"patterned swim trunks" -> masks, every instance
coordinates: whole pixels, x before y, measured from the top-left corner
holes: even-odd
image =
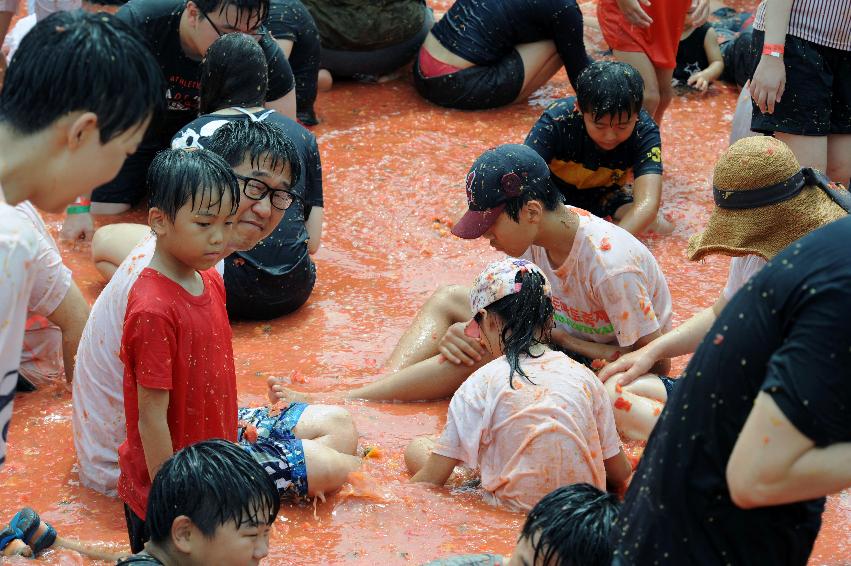
[[[270,416],[269,407],[241,408],[238,411],[239,426],[238,431],[238,442],[266,471],[277,487],[282,499],[297,500],[307,497],[308,490],[306,465],[302,441],[292,433],[307,405],[303,403],[293,403],[286,410]],[[255,443],[249,442],[245,437],[245,430],[250,425],[256,428],[257,435]]]

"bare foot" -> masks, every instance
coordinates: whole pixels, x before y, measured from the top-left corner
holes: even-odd
[[[286,378],[273,376],[268,378],[267,383],[267,396],[271,404],[281,403],[285,403],[289,404],[298,402],[305,403],[311,403],[312,397],[305,393],[295,391],[284,386],[283,384],[286,383]]]
[[[670,235],[673,231],[675,227],[674,223],[666,217],[660,212],[657,216],[656,220],[648,227],[648,231],[658,235]]]
[[[32,557],[33,555],[31,548],[19,539],[14,539],[5,547],[0,555],[4,556],[17,556]]]
[[[317,87],[318,91],[323,92],[330,91],[333,85],[333,78],[331,74],[328,70],[324,69],[320,69],[318,73],[317,82]]]

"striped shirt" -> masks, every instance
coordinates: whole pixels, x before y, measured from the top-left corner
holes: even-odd
[[[791,9],[791,15],[787,34],[809,41],[816,44],[845,51],[851,51],[851,0],[794,0]],[[765,22],[766,0],[763,0],[758,8],[754,23],[754,29],[765,31]]]

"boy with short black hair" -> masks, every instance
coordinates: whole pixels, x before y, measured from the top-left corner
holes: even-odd
[[[565,198],[567,204],[585,209],[597,216],[610,219],[632,234],[638,234],[647,230],[668,234],[674,227],[661,215],[662,175],[661,140],[659,129],[648,112],[642,108],[644,84],[638,71],[627,63],[598,61],[583,69],[576,83],[576,97],[569,97],[555,102],[547,109],[529,133],[524,143],[537,151],[549,165],[553,181]],[[632,189],[626,186],[630,172],[635,177]]]
[[[230,329],[226,311],[224,283],[214,266],[225,253],[239,201],[239,187],[232,169],[221,157],[207,150],[166,150],[156,157],[149,170],[148,181],[151,190],[149,224],[157,236],[156,251],[148,267],[143,270],[129,292],[120,354],[124,367],[124,398],[127,438],[119,449],[118,494],[124,502],[132,552],[139,552],[146,540],[145,513],[151,481],[162,464],[177,450],[201,440],[220,438],[236,442],[237,420],[236,380]]]
[[[580,483],[560,487],[543,497],[528,514],[515,548],[507,562],[503,556],[491,554],[464,555],[436,560],[423,566],[528,566],[535,565],[558,566],[607,566],[611,563],[614,547],[611,536],[620,505],[617,495],[605,492],[587,483]]]
[[[168,566],[181,566],[185,564],[213,564],[223,556],[231,557],[235,563],[255,563],[267,555],[270,528],[279,511],[280,499],[277,489],[259,464],[237,445],[223,440],[208,440],[193,444],[179,451],[163,463],[152,484],[147,507],[147,521],[150,537],[142,552],[118,562],[119,565],[138,564],[160,564]]]
[[[37,236],[32,225],[20,217],[13,206],[26,200],[46,211],[59,211],[78,196],[113,177],[129,154],[134,152],[161,97],[162,79],[153,57],[128,27],[111,16],[79,13],[57,13],[35,25],[22,41],[7,72],[0,98],[0,233],[0,263],[5,267],[0,274],[0,385],[0,466],[6,457],[6,439],[20,363],[28,300],[39,270]]]

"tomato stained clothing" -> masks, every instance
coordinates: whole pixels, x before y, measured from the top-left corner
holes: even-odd
[[[232,335],[226,312],[224,284],[220,275],[213,269],[201,273],[205,289],[201,295],[193,296],[178,284],[155,270],[145,267],[131,290],[127,304],[121,347],[121,358],[124,364],[124,402],[126,418],[127,439],[119,449],[119,465],[121,472],[118,483],[118,494],[140,518],[144,519],[151,482],[138,426],[139,414],[137,386],[169,391],[168,423],[174,451],[202,440],[219,438],[236,442],[237,420],[236,380],[232,348]]]
[[[603,385],[589,369],[560,352],[548,350],[540,357],[521,356],[520,366],[530,379],[514,374],[512,388],[509,383],[510,366],[504,356],[485,365],[469,377],[456,392],[450,402],[446,427],[432,452],[461,461],[466,465],[480,470],[482,486],[498,504],[520,510],[529,510],[548,493],[562,485],[586,482],[606,490],[605,460],[619,454],[620,446],[611,405]]]
[[[630,137],[613,149],[607,151],[600,148],[589,136],[582,114],[576,107],[576,97],[567,97],[551,104],[535,124],[523,143],[536,151],[549,165],[553,182],[565,197],[567,203],[584,207],[583,194],[599,188],[611,193],[623,188],[629,179],[630,172],[634,178],[650,174],[661,175],[663,171],[659,128],[645,109],[641,109],[634,129]]]
[[[730,457],[760,392],[770,396],[789,423],[817,447],[851,442],[851,270],[846,249],[851,238],[851,218],[843,218],[818,229],[783,250],[733,296],[695,352],[653,430],[625,498],[613,536],[616,547],[614,564],[773,565],[806,565],[820,527],[825,498],[747,509],[739,508],[732,499],[726,474]],[[758,447],[764,453],[780,447],[768,444]]]
[[[597,16],[603,37],[611,49],[619,51],[645,53],[656,68],[675,69],[677,49],[684,27],[686,13],[691,5],[691,0],[656,0],[648,6],[642,4],[641,7],[654,22],[645,29],[629,23],[619,7],[616,0],[599,0],[597,7]]]
[[[16,209],[6,203],[0,186],[0,469],[5,461],[7,433],[12,414],[26,323],[28,302],[38,274],[37,258],[39,253],[38,236],[33,228],[32,224],[21,218]]]
[[[753,255],[739,257],[735,257],[731,259],[728,277],[723,293],[724,298],[729,302],[738,290],[742,288],[747,281],[758,273],[767,263],[765,259],[759,256]]]
[[[21,218],[32,224],[38,239],[38,254],[35,264],[37,275],[29,298],[28,315],[21,358],[20,373],[36,386],[46,385],[52,381],[64,379],[64,366],[61,329],[49,321],[46,317],[52,315],[64,299],[72,283],[71,270],[65,266],[57,246],[36,209],[31,203],[25,201],[18,204],[15,208]]]
[[[580,217],[572,249],[561,266],[552,266],[545,248],[533,245],[523,256],[540,267],[552,286],[555,324],[575,337],[590,342],[631,346],[641,338],[658,330],[665,332],[671,329],[672,303],[670,291],[662,271],[652,254],[639,240],[623,229],[578,208],[567,207]]]

